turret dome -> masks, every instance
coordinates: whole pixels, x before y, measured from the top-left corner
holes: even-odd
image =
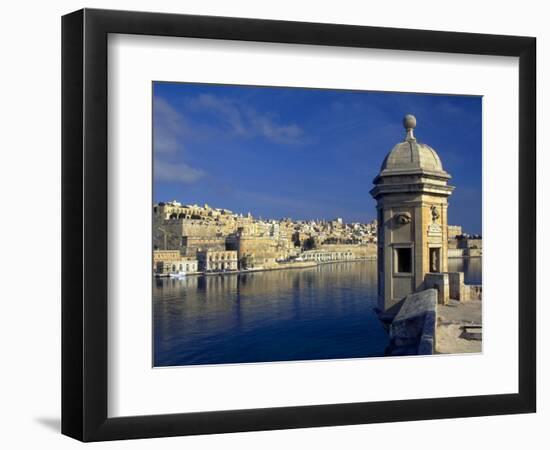
[[[413,131],[416,126],[416,118],[408,113],[403,120],[403,124],[407,131],[406,136],[404,141],[399,143],[391,150],[383,161],[379,175],[380,177],[392,175],[426,174],[450,179],[450,175],[444,170],[440,159],[436,151],[428,145],[418,142],[414,136]]]

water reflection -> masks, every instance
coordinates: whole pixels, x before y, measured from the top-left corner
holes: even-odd
[[[153,305],[154,309],[154,353],[156,366],[232,363],[362,357],[383,355],[388,339],[373,310],[376,304],[376,261],[346,262],[319,266],[314,268],[202,277],[190,276],[182,280],[166,279],[154,279]]]
[[[475,257],[473,258],[449,258],[448,263],[448,270],[451,272],[464,272],[464,280],[465,284],[482,284],[482,257]]]

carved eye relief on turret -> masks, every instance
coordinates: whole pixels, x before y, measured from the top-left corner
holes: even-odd
[[[412,217],[410,213],[406,212],[399,212],[394,215],[394,220],[397,224],[402,225],[408,224],[412,222]]]

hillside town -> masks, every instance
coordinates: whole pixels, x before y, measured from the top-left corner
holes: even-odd
[[[294,220],[290,218],[276,219],[255,218],[251,213],[238,214],[224,208],[214,208],[206,204],[202,206],[183,204],[176,201],[158,203],[153,206],[153,241],[154,251],[153,271],[156,276],[178,275],[197,273],[213,273],[254,270],[269,270],[282,268],[305,267],[331,261],[371,259],[376,258],[377,223],[345,223],[340,217],[333,220]]]
[[[323,263],[377,258],[377,220],[367,223],[354,222],[346,223],[341,217],[331,220],[319,219],[315,220],[271,219],[257,218],[250,214],[235,213],[227,209],[195,204],[184,204],[174,200],[153,205],[153,272],[155,276],[180,276],[192,274],[211,274],[242,271],[252,271],[307,267]],[[464,234],[460,226],[448,225],[449,257],[466,257],[481,256],[481,236]]]

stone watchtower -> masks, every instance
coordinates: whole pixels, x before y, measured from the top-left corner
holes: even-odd
[[[406,132],[405,140],[397,144],[389,153],[383,161],[380,172],[373,181],[375,186],[370,193],[377,202],[378,236],[378,308],[381,316],[391,317],[396,311],[401,300],[409,294],[425,288],[425,276],[429,273],[447,272],[447,199],[454,189],[446,183],[451,177],[443,168],[441,161],[435,150],[428,146],[417,141],[413,132],[416,126],[416,118],[411,115],[406,115],[403,121]]]

